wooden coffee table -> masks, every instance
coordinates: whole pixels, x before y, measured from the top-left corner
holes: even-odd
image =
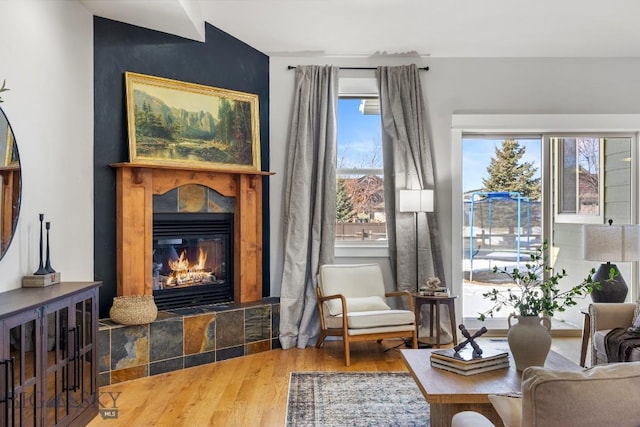
[[[497,394],[521,392],[521,372],[516,371],[514,362],[510,355],[510,367],[475,375],[465,376],[431,367],[430,360],[430,354],[435,349],[401,349],[401,354],[406,365],[430,406],[431,417],[430,422],[432,427],[450,426],[452,416],[456,413],[463,411],[470,410],[481,413],[491,420],[496,426],[503,426],[502,422],[488,399],[488,394]],[[560,370],[582,370],[583,368],[551,350],[545,362],[545,367]],[[506,341],[478,340],[480,347],[485,348],[489,346],[509,351]]]

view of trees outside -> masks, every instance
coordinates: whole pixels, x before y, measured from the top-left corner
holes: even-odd
[[[495,151],[487,169],[488,177],[483,180],[483,191],[492,192],[518,192],[522,197],[526,197],[533,201],[539,200],[541,196],[541,178],[539,168],[531,161],[524,161],[523,159],[526,149],[522,146],[514,139],[508,139],[503,141],[500,147],[495,146]]]
[[[379,114],[363,114],[362,99],[352,99],[340,98],[338,106],[338,154],[337,167],[338,171],[336,201],[336,240],[386,240],[386,223],[384,199],[384,178],[382,168],[381,124]]]

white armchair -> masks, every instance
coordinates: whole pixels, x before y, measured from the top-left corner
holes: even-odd
[[[378,264],[333,264],[321,266],[319,271],[317,293],[321,327],[321,333],[315,347],[320,347],[328,335],[342,337],[344,344],[344,354],[346,367],[350,365],[350,342],[375,340],[379,341],[389,338],[411,338],[413,348],[417,348],[416,321],[413,296],[407,291],[385,292],[382,270]],[[387,297],[405,298],[409,309],[392,309],[387,303]]]
[[[615,328],[627,328],[631,326],[638,312],[636,303],[593,303],[589,305],[589,312],[591,324],[590,329],[591,336],[592,366],[599,364],[608,363],[605,345],[605,338],[608,332]],[[630,357],[630,361],[640,361],[640,348],[634,348],[631,352]]]

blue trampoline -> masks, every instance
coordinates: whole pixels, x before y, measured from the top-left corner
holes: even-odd
[[[471,274],[473,274],[473,261],[476,254],[474,250],[474,217],[476,205],[480,203],[487,204],[488,217],[487,219],[489,231],[489,238],[491,242],[493,222],[492,214],[493,202],[498,201],[512,201],[517,203],[517,218],[515,238],[515,255],[517,264],[520,265],[521,255],[522,221],[522,209],[523,203],[526,207],[526,232],[527,240],[526,244],[528,249],[531,239],[531,216],[530,201],[528,197],[522,196],[520,192],[490,192],[479,191],[471,193],[471,200],[464,202],[470,204],[469,215],[469,225],[470,229],[469,236],[469,257]]]

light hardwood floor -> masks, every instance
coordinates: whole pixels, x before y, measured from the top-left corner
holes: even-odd
[[[118,410],[118,419],[102,419],[99,415],[88,425],[109,427],[174,426],[204,427],[209,426],[285,426],[289,372],[314,371],[407,371],[397,348],[406,348],[402,342],[397,340],[385,340],[380,344],[369,342],[352,344],[351,367],[344,366],[342,341],[327,341],[320,350],[313,347],[305,349],[274,350],[257,354],[104,387],[100,388],[102,409],[116,406]],[[575,362],[579,362],[580,338],[554,338],[552,349]]]

